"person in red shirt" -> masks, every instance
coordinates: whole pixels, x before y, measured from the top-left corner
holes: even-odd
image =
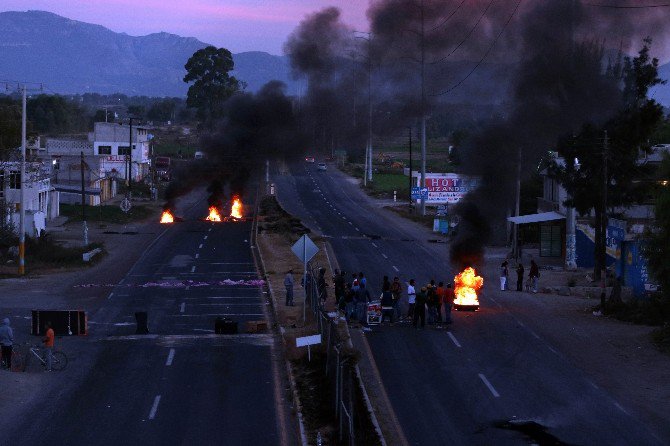
[[[47,322],[45,325],[46,332],[45,337],[43,341],[45,349],[46,365],[47,371],[51,372],[52,366],[52,356],[55,340],[55,335],[50,322]]]

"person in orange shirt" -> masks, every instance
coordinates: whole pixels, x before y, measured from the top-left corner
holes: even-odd
[[[52,355],[54,346],[55,338],[54,332],[49,321],[45,325],[46,335],[43,341],[45,349],[46,365],[47,371],[51,372],[52,366]]]

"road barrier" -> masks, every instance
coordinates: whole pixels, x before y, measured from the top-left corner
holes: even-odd
[[[87,316],[85,311],[81,310],[32,310],[31,334],[36,335],[44,335],[46,331],[45,325],[48,321],[50,323],[55,335],[63,336],[82,335],[87,335]]]

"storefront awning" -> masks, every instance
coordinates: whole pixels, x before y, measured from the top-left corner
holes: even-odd
[[[544,212],[546,213],[541,213],[524,215],[515,217],[509,217],[507,220],[516,224],[522,224],[533,223],[563,219],[567,218],[565,216],[556,212]]]

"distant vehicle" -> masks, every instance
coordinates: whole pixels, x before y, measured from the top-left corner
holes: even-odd
[[[157,156],[154,161],[154,166],[157,177],[159,181],[171,181],[171,157]]]
[[[313,163],[315,162],[315,158],[312,156],[306,156],[305,159],[305,161],[309,163]]]
[[[326,163],[318,163],[318,170],[322,171],[326,171],[327,170],[327,166]]]
[[[205,153],[201,151],[196,151],[194,155],[194,159],[205,159]]]

